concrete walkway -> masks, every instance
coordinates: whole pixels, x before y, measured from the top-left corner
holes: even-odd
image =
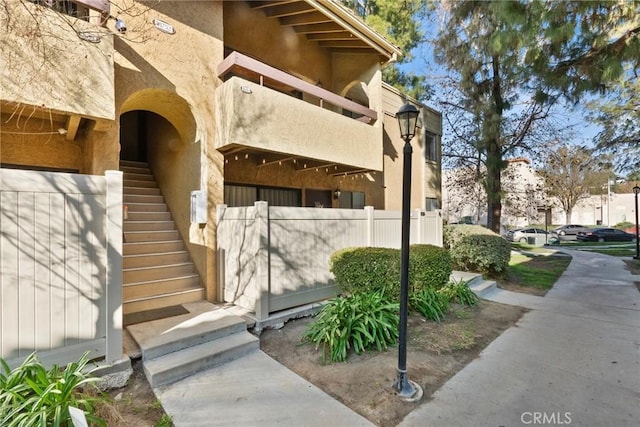
[[[281,426],[288,427],[373,426],[372,423],[283,366],[261,351],[256,351],[248,355],[166,386],[156,387],[154,391],[166,412],[172,416],[175,427],[193,426],[198,427],[228,426],[239,427],[251,426],[262,427]]]
[[[573,261],[545,298],[498,290],[489,295],[488,299],[503,303],[523,306],[531,309],[515,327],[506,331],[486,348],[476,360],[469,364],[435,393],[432,400],[423,404],[404,419],[400,426],[494,426],[555,425],[618,427],[640,425],[640,293],[634,282],[640,282],[640,275],[632,276],[625,268],[622,260],[601,254],[572,251]]]

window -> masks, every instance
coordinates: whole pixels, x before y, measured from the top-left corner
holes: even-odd
[[[109,2],[104,0],[91,2],[84,0],[30,0],[31,2],[45,6],[64,14],[87,21],[90,21],[90,11],[89,7],[94,7],[102,13],[105,14],[109,14]]]
[[[249,206],[253,206],[256,201],[266,201],[272,206],[292,206],[297,207],[301,206],[301,195],[300,190],[293,189],[253,186],[225,184],[224,189],[224,202],[228,207]]]
[[[434,211],[438,209],[438,199],[436,198],[428,198],[430,197],[426,198],[425,209],[427,211]]]
[[[434,134],[429,132],[425,132],[425,156],[426,160],[431,161],[438,161],[438,136]]]
[[[365,205],[365,193],[361,192],[341,191],[339,198],[339,208],[354,209],[363,209]]]

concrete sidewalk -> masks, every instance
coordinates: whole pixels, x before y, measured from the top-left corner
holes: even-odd
[[[640,423],[640,360],[638,349],[640,342],[640,293],[634,282],[640,282],[640,276],[633,276],[625,269],[622,260],[600,254],[571,251],[573,259],[567,270],[544,298],[498,290],[489,295],[489,300],[532,308],[514,328],[509,329],[488,346],[475,361],[468,365],[435,393],[432,400],[422,405],[403,420],[401,426],[512,426],[529,425],[636,426]]]
[[[256,351],[248,355],[225,364],[210,369],[169,385],[154,388],[155,393],[166,412],[172,416],[175,427],[191,426],[195,427],[222,426],[244,427],[297,426],[322,427],[333,426],[373,426],[372,423],[283,366],[261,351]]]

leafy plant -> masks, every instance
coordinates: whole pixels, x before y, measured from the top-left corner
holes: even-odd
[[[455,268],[464,271],[470,271],[484,273],[494,277],[504,275],[508,266],[511,255],[511,246],[506,240],[496,235],[467,235],[459,240],[450,250],[451,257]]]
[[[399,250],[387,248],[357,247],[339,250],[332,254],[330,261],[330,268],[342,292],[352,294],[375,291],[382,292],[394,300],[398,300],[400,293],[400,271],[401,259]],[[410,292],[418,291],[425,287],[441,287],[448,282],[452,269],[452,262],[448,250],[430,244],[410,245],[409,256],[409,274]]]
[[[399,289],[400,255],[399,250],[388,248],[357,247],[344,249],[334,252],[330,259],[330,270],[333,274],[340,289],[343,293],[354,294],[366,292],[379,291],[392,296],[395,292],[391,289],[395,286]]]
[[[419,291],[411,294],[409,300],[410,306],[422,314],[427,319],[439,322],[444,318],[449,308],[449,300],[447,296],[433,288],[424,288]]]
[[[4,360],[0,359],[1,370],[0,375],[0,419],[5,427],[58,426],[71,425],[71,418],[68,407],[75,407],[84,411],[88,421],[96,425],[106,426],[104,420],[92,414],[94,408],[92,404],[100,398],[94,396],[90,397],[83,393],[83,388],[100,379],[91,377],[85,371],[88,360],[88,353],[83,354],[79,360],[68,364],[63,371],[55,365],[47,371],[43,365],[37,359],[35,353],[31,353],[21,365],[12,370]]]
[[[452,272],[452,261],[448,250],[434,245],[426,244],[410,245],[409,260],[409,282],[414,292],[427,287],[439,288],[443,286],[448,282]]]
[[[497,236],[497,234],[490,230],[479,225],[456,224],[454,225],[446,225],[443,229],[443,243],[445,248],[449,249],[454,247],[465,237],[471,235],[490,235]]]
[[[166,414],[162,416],[162,417],[155,425],[155,427],[172,427],[174,424],[171,416],[167,414]]]
[[[470,289],[465,281],[461,280],[457,282],[450,282],[444,287],[439,290],[439,292],[446,296],[449,301],[464,305],[471,306],[477,304],[478,298],[476,294]]]
[[[386,298],[382,291],[360,293],[345,297],[338,297],[328,302],[316,317],[315,321],[306,331],[301,340],[316,343],[316,349],[322,347],[324,358],[328,352],[331,361],[346,361],[350,348],[358,355],[367,349],[376,348],[379,352],[396,343],[398,336],[398,316],[399,304]]]

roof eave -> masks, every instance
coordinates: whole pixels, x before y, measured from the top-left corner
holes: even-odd
[[[323,1],[311,0],[303,0],[313,7],[331,18],[337,23],[369,45],[381,55],[387,58],[387,62],[395,62],[402,53],[401,49],[390,42],[380,34],[357,17],[347,8],[343,5],[335,0],[327,0]]]

